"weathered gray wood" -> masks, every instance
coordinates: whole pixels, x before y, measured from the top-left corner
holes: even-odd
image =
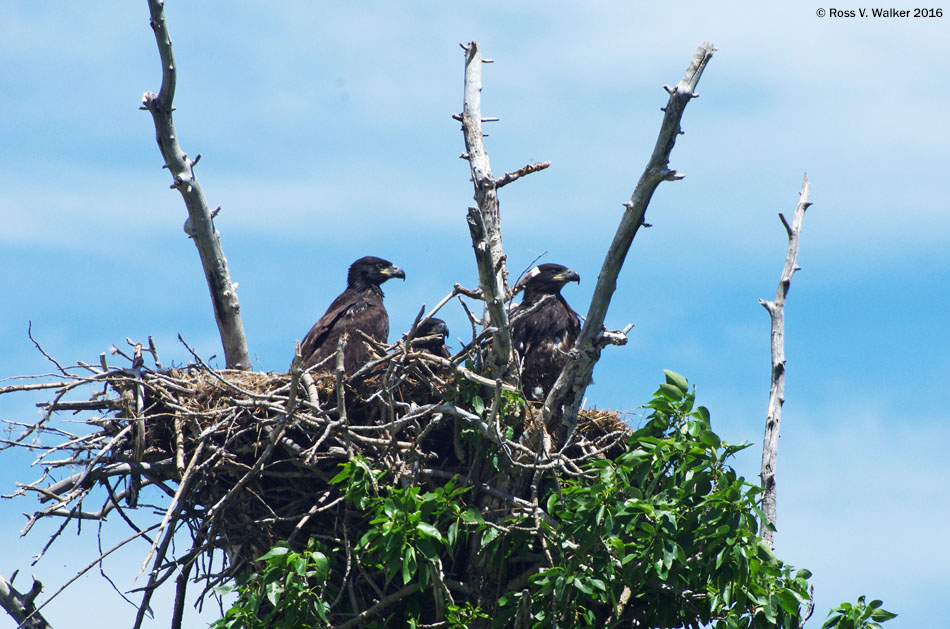
[[[157,141],[166,165],[173,177],[172,188],[179,190],[184,200],[189,215],[184,230],[195,242],[210,291],[216,320],[223,346],[227,369],[250,369],[250,362],[235,284],[231,282],[227,262],[220,243],[219,235],[213,224],[214,213],[209,208],[193,168],[200,158],[189,159],[179,145],[172,115],[177,70],[165,19],[163,0],[148,0],[151,26],[155,34],[162,63],[162,83],[159,93],[146,92],[143,97],[143,108],[151,113],[155,124]]]
[[[568,361],[544,402],[542,418],[549,432],[562,433],[567,440],[576,426],[577,414],[603,346],[616,340],[603,337],[603,329],[605,316],[616,287],[616,281],[634,237],[644,221],[645,212],[655,190],[660,182],[682,179],[684,175],[669,168],[669,159],[677,136],[682,133],[680,123],[686,104],[697,95],[695,89],[706,65],[716,50],[713,44],[705,41],[696,51],[681,81],[674,87],[665,86],[669,99],[654,151],[629,201],[624,204],[625,210],[603,263],[582,331],[570,353],[573,359]],[[563,428],[553,425],[557,416],[562,418]]]
[[[776,474],[777,452],[783,406],[785,398],[784,308],[792,277],[799,268],[796,263],[800,235],[805,211],[812,204],[808,201],[809,185],[806,174],[803,179],[799,201],[790,225],[782,213],[778,213],[788,237],[787,253],[774,300],[770,302],[759,298],[759,303],[768,311],[771,322],[771,383],[764,439],[760,478],[763,491],[761,504],[766,520],[760,523],[759,535],[772,546],[776,521]]]
[[[469,162],[475,191],[474,198],[478,207],[469,207],[467,218],[479,273],[479,281],[492,329],[492,353],[494,357],[494,376],[509,379],[513,373],[514,359],[506,304],[510,292],[507,281],[508,274],[502,244],[499,204],[497,194],[498,181],[493,177],[489,159],[483,140],[480,94],[482,88],[481,67],[485,61],[477,42],[473,41],[462,47],[465,52],[465,73],[463,111],[461,119],[466,151],[464,156]]]
[[[38,613],[34,604],[35,599],[42,589],[41,583],[35,580],[29,593],[23,594],[16,590],[11,582],[0,576],[0,605],[23,629],[51,629],[51,627],[42,615]]]

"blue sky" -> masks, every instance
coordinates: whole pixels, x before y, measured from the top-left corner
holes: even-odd
[[[624,267],[606,325],[615,329],[634,322],[628,346],[605,350],[587,404],[629,411],[647,400],[667,367],[688,376],[726,441],[754,443],[735,463],[750,480],[757,474],[769,383],[769,321],[757,298],[773,298],[787,243],[776,213],[791,215],[805,170],[813,188],[787,311],[788,382],[778,466],[778,555],[814,572],[817,627],[830,606],[866,593],[902,615],[888,627],[929,626],[944,613],[950,554],[940,542],[950,513],[946,382],[950,374],[948,212],[947,19],[818,19],[815,5],[773,6],[748,1],[645,6],[625,2],[461,3],[309,2],[253,3],[169,0],[167,13],[180,71],[175,118],[183,149],[204,156],[196,170],[211,205],[223,206],[217,224],[239,296],[255,368],[284,370],[294,346],[344,286],[346,265],[364,254],[386,257],[406,269],[407,281],[385,285],[393,339],[408,326],[422,303],[433,305],[457,282],[474,287],[477,277],[464,217],[473,196],[454,113],[461,109],[463,57],[457,43],[477,39],[495,63],[484,68],[483,115],[499,116],[486,141],[496,175],[544,159],[552,168],[502,189],[504,248],[515,273],[540,255],[578,270],[583,282],[564,289],[570,304],[585,313],[607,245],[655,140],[666,96],[661,85],[678,81],[698,44],[707,39],[719,46],[686,113],[671,165],[687,178],[660,186]],[[27,321],[46,350],[63,362],[93,361],[112,344],[154,335],[164,361],[187,361],[179,332],[205,357],[222,353],[195,248],[182,231],[186,211],[161,164],[150,115],[138,109],[142,93],[160,87],[160,68],[145,1],[96,3],[10,1],[0,4],[0,361],[0,377],[50,370],[27,338]],[[4,576],[16,569],[42,577],[48,594],[96,555],[92,526],[31,568],[27,559],[46,542],[41,530],[18,539],[30,499],[0,502]],[[81,580],[44,611],[55,626],[129,625],[135,614],[97,574]],[[27,457],[3,453],[4,493],[38,474]],[[111,564],[119,588],[128,590],[145,548],[139,547]],[[33,419],[33,398],[0,398],[0,418]],[[443,311],[456,337],[466,329],[459,308]],[[168,613],[157,603],[155,627],[168,625]]]

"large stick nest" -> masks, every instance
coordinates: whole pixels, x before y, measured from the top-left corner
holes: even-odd
[[[612,454],[630,431],[616,412],[582,410],[572,445],[554,452],[535,419],[536,409],[529,405],[504,415],[500,411],[501,392],[462,366],[400,344],[350,378],[339,371],[268,373],[212,370],[200,361],[183,368],[162,369],[156,357],[155,369],[145,368],[140,345],[128,369],[95,368],[84,363],[61,370],[65,378],[55,383],[6,386],[0,392],[42,388],[56,391],[42,419],[3,445],[42,451],[36,462],[46,468],[42,478],[16,493],[36,492],[47,506],[32,516],[24,532],[43,517],[103,519],[113,511],[153,543],[145,562],[152,564],[139,616],[153,590],[179,571],[206,584],[200,599],[214,586],[253,567],[255,559],[280,540],[302,547],[309,538],[338,540],[347,505],[340,487],[330,482],[343,463],[363,456],[374,468],[388,471],[386,483],[440,484],[455,475],[472,480],[473,469],[484,465],[485,444],[500,454],[502,464],[530,476],[542,465],[578,474],[581,460]],[[51,420],[58,413],[96,411],[82,423],[92,430],[82,434],[70,434]],[[188,531],[192,547],[172,557],[170,540],[180,531]],[[506,510],[491,517],[499,521],[524,506],[526,495],[509,495]],[[467,430],[482,435],[480,450],[464,437]],[[473,412],[472,396],[485,398],[482,414]],[[139,508],[164,494],[159,511]],[[82,510],[98,498],[103,507],[97,513]],[[72,399],[81,391],[89,392],[87,400]],[[54,482],[63,469],[70,474]]]

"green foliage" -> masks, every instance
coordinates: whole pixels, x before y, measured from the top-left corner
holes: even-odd
[[[883,603],[879,600],[874,600],[866,604],[864,595],[858,597],[857,604],[842,603],[839,607],[832,609],[826,622],[822,625],[822,629],[880,629],[880,623],[896,618],[897,614],[885,610],[881,607]]]
[[[512,508],[512,501],[495,501],[480,490],[492,482],[519,494],[523,506],[530,492],[513,481],[513,474],[533,469],[504,467],[498,448],[475,429],[466,434],[476,463],[466,476],[452,476],[443,486],[397,481],[370,461],[355,457],[330,481],[349,505],[346,519],[338,525],[340,548],[329,549],[313,541],[299,554],[282,545],[260,558],[265,568],[237,583],[238,603],[215,625],[215,629],[337,625],[378,604],[382,605],[361,627],[416,626],[442,621],[449,627],[563,627],[618,626],[748,628],[799,627],[804,608],[809,604],[808,583],[811,573],[784,564],[756,534],[761,513],[755,503],[760,489],[739,477],[726,461],[748,445],[725,444],[711,429],[709,410],[695,404],[695,391],[681,375],[669,371],[648,405],[645,424],[630,435],[620,453],[587,460],[580,473],[563,474],[550,467],[538,480],[538,509]],[[854,607],[846,604],[834,610],[824,627],[870,628],[895,616],[874,601],[865,606],[863,596]],[[480,387],[461,387],[455,401],[484,418],[489,412]],[[521,414],[524,401],[518,396],[505,396],[500,407],[500,416]]]
[[[368,505],[373,517],[369,523],[369,528],[358,542],[357,548],[366,552],[362,563],[374,566],[384,573],[386,585],[399,575],[404,585],[416,580],[423,589],[429,586],[430,566],[439,562],[442,554],[452,555],[460,534],[464,537],[467,523],[481,521],[481,515],[472,507],[464,508],[458,499],[469,488],[456,488],[454,479],[433,491],[422,494],[419,487],[392,489],[388,496],[372,498]]]
[[[295,552],[282,542],[258,559],[265,565],[260,571],[238,579],[236,587],[226,586],[218,589],[223,594],[236,590],[239,596],[237,601],[222,617],[210,626],[214,629],[242,629],[256,627],[267,627],[275,629],[296,629],[300,627],[318,627],[329,626],[328,616],[329,604],[324,595],[324,588],[330,572],[330,560],[322,550],[322,545],[312,538],[303,552]]]
[[[586,468],[590,476],[565,480],[562,491],[549,494],[546,508],[560,525],[542,528],[555,564],[530,578],[530,589],[511,594],[501,602],[504,615],[495,626],[510,621],[523,597],[530,595],[534,626],[592,626],[604,623],[629,625],[632,618],[647,626],[710,623],[717,627],[798,627],[801,606],[808,601],[806,571],[793,574],[758,537],[755,499],[759,489],[738,476],[724,461],[743,447],[726,444],[710,429],[708,409],[695,406],[695,394],[681,375],[666,371],[666,379],[647,406],[651,411],[645,426],[631,435],[625,452],[614,460],[594,460]],[[628,596],[621,613],[616,610]]]

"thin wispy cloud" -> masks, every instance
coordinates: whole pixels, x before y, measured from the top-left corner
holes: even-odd
[[[730,441],[760,441],[768,384],[768,322],[756,298],[773,296],[786,242],[777,212],[792,212],[804,170],[812,181],[812,197],[788,309],[787,430],[779,454],[779,550],[783,559],[814,570],[820,609],[866,592],[902,614],[892,626],[917,626],[943,614],[929,585],[947,576],[900,545],[909,523],[946,520],[946,504],[926,495],[948,471],[928,472],[920,461],[938,461],[947,416],[937,390],[948,374],[947,238],[950,228],[941,174],[950,168],[944,21],[820,20],[813,7],[732,2],[645,6],[618,2],[484,3],[472,8],[437,2],[310,3],[300,0],[272,5],[168,2],[167,10],[179,68],[176,122],[184,151],[204,156],[196,171],[212,206],[223,206],[217,221],[241,300],[252,355],[264,369],[285,369],[293,346],[341,289],[347,265],[362,254],[384,255],[406,269],[407,281],[386,288],[393,338],[407,327],[423,302],[432,305],[457,281],[472,286],[476,277],[463,214],[473,198],[455,114],[462,104],[462,41],[478,39],[495,63],[484,67],[483,111],[502,119],[485,127],[495,174],[551,159],[551,168],[501,190],[503,228],[510,269],[520,269],[542,253],[579,271],[583,281],[565,297],[584,313],[609,239],[655,141],[667,84],[678,80],[697,44],[710,39],[720,48],[704,75],[699,99],[690,104],[671,164],[688,178],[659,188],[620,279],[607,325],[636,324],[627,347],[605,349],[588,404],[630,409],[647,400],[665,367],[680,371],[696,384],[717,428]],[[28,319],[48,350],[65,360],[93,360],[112,343],[153,334],[168,359],[188,360],[176,337],[179,332],[204,356],[220,353],[208,295],[193,246],[181,230],[186,212],[157,151],[151,119],[138,108],[142,92],[160,86],[159,62],[144,0],[93,11],[83,5],[7,3],[0,6],[0,215],[0,297],[0,376],[48,369],[24,335]],[[455,304],[444,311],[454,338],[471,334],[464,314]],[[79,597],[99,601],[105,582],[94,578],[77,585]],[[757,473],[756,445],[737,462],[749,479]],[[0,506],[8,525],[31,506],[22,501]],[[25,407],[0,399],[0,417],[18,416]],[[68,603],[50,606],[51,619],[69,617]],[[19,557],[2,572],[27,566]]]

